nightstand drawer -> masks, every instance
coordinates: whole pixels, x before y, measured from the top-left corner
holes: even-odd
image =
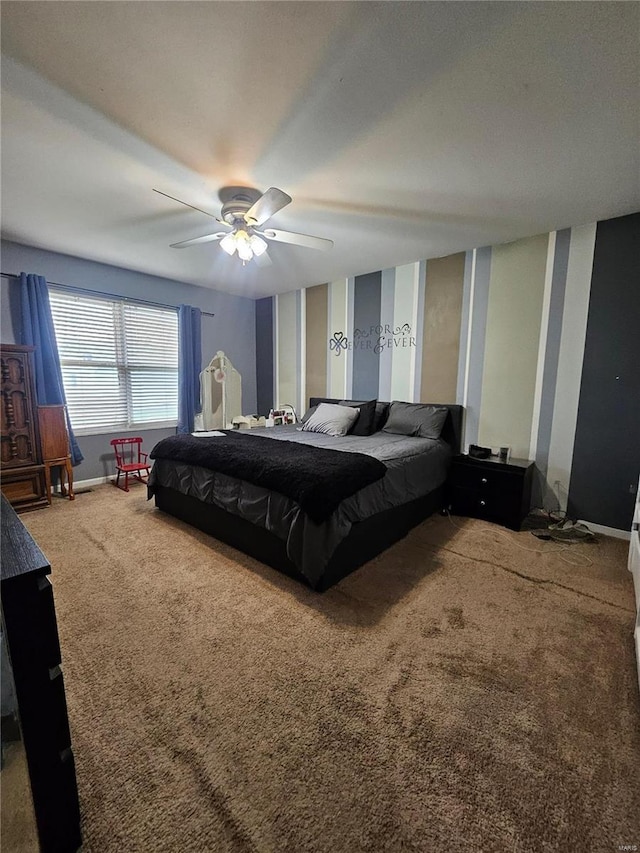
[[[519,529],[521,522],[521,499],[520,494],[514,495],[492,493],[482,494],[476,489],[468,489],[461,487],[455,487],[450,490],[450,509],[453,514],[485,519],[503,524],[514,529]]]
[[[478,490],[484,493],[520,495],[522,488],[523,473],[498,468],[497,466],[475,467],[469,464],[458,464],[454,463],[451,468],[449,481],[452,486]]]

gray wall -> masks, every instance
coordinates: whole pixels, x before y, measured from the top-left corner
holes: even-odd
[[[640,213],[598,223],[593,264],[588,319],[569,495],[569,515],[624,530],[630,529],[640,468],[640,295],[638,290],[640,262]]]
[[[242,376],[243,412],[250,413],[257,411],[256,390],[256,363],[255,302],[250,299],[69,256],[7,241],[1,241],[1,271],[8,274],[33,273],[42,275],[51,282],[172,305],[189,304],[216,315],[202,317],[202,348],[203,366],[207,364],[218,350],[224,350]],[[85,459],[74,471],[76,481],[110,475],[113,471],[110,443],[111,434],[79,436],[78,440]],[[3,276],[0,281],[0,340],[4,343],[19,343],[20,327],[19,287],[15,279]],[[174,429],[135,431],[144,438],[144,449],[150,450],[158,440],[173,433]]]

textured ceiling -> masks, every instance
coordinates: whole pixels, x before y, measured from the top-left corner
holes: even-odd
[[[331,2],[4,2],[2,6],[2,230],[7,239],[244,295],[260,296],[626,213],[640,209],[640,163],[638,102],[640,3]],[[262,269],[226,256],[215,242],[175,251],[168,244],[218,230],[216,221],[151,192],[154,187],[219,215],[218,189],[228,184],[283,188],[294,202],[269,221],[270,226],[331,238],[336,243],[329,253],[272,243],[272,268]]]

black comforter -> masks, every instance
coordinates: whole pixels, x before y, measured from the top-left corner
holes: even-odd
[[[275,441],[270,438],[233,432],[229,432],[222,436],[204,438],[187,435],[177,435],[161,440],[150,453],[151,459],[166,459],[184,462],[229,475],[280,493],[296,501],[314,522],[322,523],[334,512],[342,500],[383,477],[387,469],[382,461],[361,453],[347,453],[286,441]]]

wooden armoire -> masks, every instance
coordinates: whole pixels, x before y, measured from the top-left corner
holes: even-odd
[[[2,344],[0,348],[1,406],[0,426],[1,432],[0,479],[2,492],[18,512],[48,506],[44,467],[42,460],[34,377],[32,367],[32,354],[35,347]]]

